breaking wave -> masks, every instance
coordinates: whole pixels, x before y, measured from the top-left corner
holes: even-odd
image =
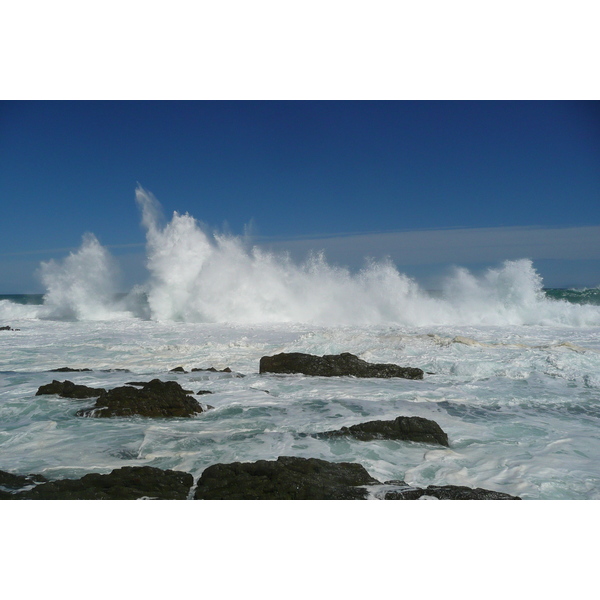
[[[294,322],[321,325],[366,325],[393,324],[415,326],[442,325],[553,325],[586,326],[600,325],[600,307],[550,298],[544,293],[542,279],[528,259],[509,261],[479,276],[459,267],[441,283],[441,292],[433,295],[422,289],[414,280],[399,272],[391,261],[370,261],[358,272],[330,265],[322,253],[315,253],[302,263],[293,262],[287,254],[275,254],[251,246],[245,237],[210,232],[192,216],[175,212],[170,221],[162,224],[160,205],[151,193],[138,186],[135,196],[146,232],[147,267],[149,278],[145,285],[136,287],[125,297],[116,297],[119,275],[115,260],[91,233],[84,235],[81,248],[60,262],[50,261],[41,265],[41,277],[47,289],[42,307],[38,307],[36,315],[41,318],[87,320],[134,317],[163,321],[263,323]]]

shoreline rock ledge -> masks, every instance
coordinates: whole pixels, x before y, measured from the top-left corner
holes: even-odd
[[[338,355],[325,355],[321,357],[303,353],[281,353],[271,356],[264,356],[260,359],[259,368],[259,373],[291,374],[302,374],[312,376],[350,376],[364,378],[390,378],[423,379],[423,369],[408,367],[403,367],[393,364],[383,364],[369,363],[350,353],[346,352]]]

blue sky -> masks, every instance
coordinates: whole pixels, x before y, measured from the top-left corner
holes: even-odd
[[[477,270],[509,258],[532,258],[547,285],[600,285],[600,103],[568,101],[379,101],[4,101],[0,103],[0,195],[4,224],[0,241],[0,293],[43,292],[34,272],[40,261],[63,256],[80,245],[83,233],[90,231],[120,259],[131,282],[143,281],[143,232],[133,194],[138,182],[157,197],[167,214],[187,212],[208,225],[241,233],[250,222],[255,242],[276,249],[289,249],[299,260],[311,249],[325,249],[328,259],[358,269],[364,256],[390,256],[401,270],[427,283],[454,263]]]

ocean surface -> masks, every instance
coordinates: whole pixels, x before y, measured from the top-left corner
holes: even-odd
[[[268,460],[287,455],[360,463],[378,480],[402,479],[419,487],[431,484],[481,487],[532,499],[600,499],[600,289],[546,290],[531,260],[508,261],[479,275],[458,268],[435,293],[428,292],[387,262],[371,262],[357,274],[331,265],[319,254],[300,264],[247,247],[243,239],[209,234],[192,216],[175,214],[170,222],[160,226],[154,215],[157,203],[147,192],[137,190],[147,232],[148,283],[121,294],[114,260],[92,235],[85,235],[80,249],[64,259],[41,264],[45,295],[0,296],[0,325],[15,329],[0,331],[0,469],[18,474],[41,473],[50,478],[77,478],[91,472],[107,473],[125,465],[147,465],[190,472],[197,478],[207,466],[221,462]],[[95,402],[35,395],[38,387],[55,379],[106,388],[156,378],[178,381],[185,389],[213,391],[196,399],[215,408],[191,419],[81,418],[74,413]],[[418,367],[426,372],[423,380],[334,378],[258,374],[260,357],[281,352],[304,352],[318,355],[350,352],[367,361]],[[377,419],[393,419],[399,415],[424,417],[436,421],[449,436],[450,448],[408,442],[313,438],[310,434]],[[232,373],[215,372],[171,373],[174,367],[232,369]],[[61,366],[92,371],[50,373]]]

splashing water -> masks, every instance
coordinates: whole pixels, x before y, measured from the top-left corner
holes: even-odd
[[[94,235],[86,232],[83,237],[82,245],[77,253],[72,253],[60,263],[53,260],[41,263],[40,272],[41,278],[47,289],[44,299],[45,310],[43,316],[52,319],[79,320],[100,320],[113,317],[115,313],[114,301],[118,279],[118,270],[115,262],[106,249],[102,247]]]
[[[146,232],[148,281],[144,286],[136,287],[125,300],[115,300],[118,276],[114,259],[92,234],[86,234],[80,249],[60,262],[41,263],[41,277],[47,288],[43,317],[57,319],[91,320],[121,318],[126,315],[161,321],[265,323],[294,322],[327,325],[365,325],[390,324],[414,326],[443,325],[556,325],[587,326],[600,325],[600,307],[550,299],[544,294],[542,279],[528,259],[510,261],[479,276],[458,267],[443,283],[441,297],[435,297],[423,290],[414,280],[399,272],[390,260],[372,261],[357,273],[328,264],[322,252],[313,254],[303,263],[294,263],[287,254],[274,254],[251,246],[246,238],[210,232],[192,216],[175,212],[169,222],[162,224],[160,204],[152,194],[138,186],[135,196]]]

